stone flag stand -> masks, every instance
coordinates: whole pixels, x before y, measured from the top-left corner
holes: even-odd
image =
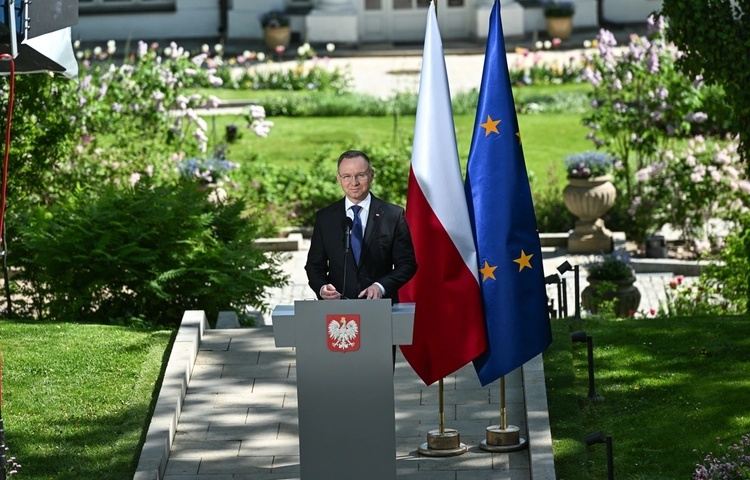
[[[341,300],[337,301],[296,301],[294,306],[276,306],[272,315],[276,347],[296,347],[296,354],[301,480],[387,480],[396,478],[396,461],[393,345],[411,345],[413,328],[414,303],[391,305],[390,300]],[[359,316],[359,347],[351,351],[334,351],[329,347],[328,330],[331,315],[348,317]]]

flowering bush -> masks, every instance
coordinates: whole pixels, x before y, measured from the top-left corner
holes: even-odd
[[[660,306],[658,315],[671,316],[710,315],[719,315],[731,313],[739,313],[723,295],[723,289],[718,285],[703,278],[689,282],[682,276],[677,276],[670,280],[665,290],[665,300]]]
[[[635,173],[638,196],[633,197],[630,210],[632,216],[650,219],[650,229],[657,230],[667,223],[681,230],[683,240],[699,255],[719,245],[722,237],[710,226],[719,218],[729,223],[734,215],[747,211],[750,206],[750,182],[738,151],[739,144],[736,138],[723,142],[710,141],[699,135],[689,141],[683,150],[666,150],[660,158]]]
[[[729,446],[720,457],[710,453],[703,459],[703,463],[697,465],[693,475],[693,480],[737,480],[750,479],[750,434],[744,434],[739,443]]]
[[[581,77],[584,66],[583,57],[576,55],[571,55],[565,59],[555,56],[550,59],[544,56],[542,50],[559,46],[560,42],[558,39],[545,42],[538,41],[537,50],[533,52],[526,48],[518,47],[515,51],[515,60],[509,64],[509,73],[512,83],[517,86],[544,84],[581,83]]]
[[[238,164],[227,160],[221,156],[208,159],[195,158],[193,157],[184,159],[178,164],[177,168],[181,175],[186,178],[194,178],[198,179],[200,184],[205,185],[221,185],[230,180],[228,175],[230,171],[238,168]]]
[[[199,305],[212,312],[262,305],[264,287],[284,284],[276,261],[256,249],[253,243],[265,218],[238,194],[218,202],[211,199],[218,189],[207,191],[197,186],[200,181],[225,182],[231,164],[201,160],[210,147],[209,128],[199,111],[217,107],[219,99],[186,92],[200,80],[215,86],[223,84],[216,70],[223,64],[218,53],[193,55],[173,43],[165,48],[140,42],[136,51],[120,62],[111,61],[117,45],[111,41],[106,48],[77,52],[81,62],[79,83],[46,75],[26,76],[17,85],[17,114],[23,119],[14,123],[13,188],[24,187],[8,210],[10,229],[8,241],[15,250],[8,262],[21,272],[10,287],[19,293],[12,308],[15,313],[44,318],[112,322],[175,323],[188,305]],[[186,158],[196,159],[200,172],[192,171],[195,181],[186,181],[175,166]],[[267,133],[268,123],[264,129],[256,125],[255,133]]]
[[[250,105],[245,116],[248,128],[252,130],[257,136],[265,138],[274,124],[270,121],[266,120],[266,112],[263,106],[259,105]]]
[[[633,278],[634,274],[629,256],[625,253],[612,252],[612,253],[585,265],[588,274],[588,278],[596,280],[609,281],[614,281],[625,280]]]
[[[610,155],[604,153],[591,151],[583,153],[573,154],[565,158],[565,167],[569,178],[584,178],[597,177],[609,174],[612,170],[613,165],[613,161]]]
[[[622,197],[630,204],[637,198],[646,201],[639,184],[635,182],[635,173],[658,161],[677,139],[691,137],[695,126],[709,120],[702,108],[703,83],[701,77],[689,78],[677,69],[676,61],[683,54],[665,40],[665,23],[663,18],[651,16],[648,21],[650,37],[632,35],[628,45],[619,49],[612,33],[602,28],[597,38],[597,53],[587,56],[589,64],[584,70],[584,78],[594,86],[593,111],[583,120],[592,130],[589,137],[597,147],[607,150],[620,162],[621,167],[613,171]],[[629,237],[639,241],[644,239],[648,230],[648,219],[633,217],[630,222]],[[644,209],[639,215],[646,215],[650,212]],[[647,199],[653,203],[659,199]]]

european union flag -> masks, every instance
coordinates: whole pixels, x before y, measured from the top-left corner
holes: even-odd
[[[511,88],[500,13],[500,4],[496,0],[491,13],[484,66],[474,131],[469,155],[465,185],[471,221],[477,246],[478,266],[489,348],[473,362],[483,386],[509,373],[546,349],[552,340],[547,308],[541,248]]]

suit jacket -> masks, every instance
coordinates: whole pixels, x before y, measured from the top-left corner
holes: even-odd
[[[346,216],[344,198],[318,211],[305,268],[310,286],[320,299],[320,289],[326,284],[331,284],[348,299],[356,299],[360,292],[377,281],[385,288],[384,298],[390,298],[394,303],[398,303],[398,289],[406,283],[415,274],[417,267],[411,236],[404,215],[404,209],[371,196],[371,203],[364,235],[360,263],[356,265],[353,253],[344,256],[345,242],[344,223]]]

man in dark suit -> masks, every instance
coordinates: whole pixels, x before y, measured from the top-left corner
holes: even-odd
[[[398,289],[411,279],[417,268],[413,245],[402,207],[382,201],[369,192],[375,173],[366,154],[360,151],[352,150],[343,153],[338,160],[337,178],[345,194],[344,198],[318,211],[305,268],[310,286],[320,299],[390,298],[394,303],[398,303]],[[350,244],[349,253],[344,253]]]

